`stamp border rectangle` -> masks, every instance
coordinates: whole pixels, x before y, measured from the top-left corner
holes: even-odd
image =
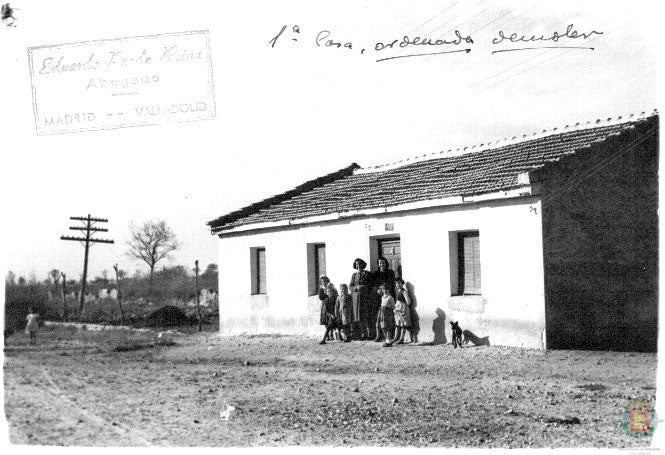
[[[32,95],[32,101],[36,135],[38,136],[64,134],[92,131],[108,130],[137,127],[161,125],[171,123],[185,123],[210,120],[214,120],[217,114],[215,97],[214,76],[213,72],[209,30],[195,30],[179,32],[160,33],[156,34],[115,38],[107,38],[47,45],[31,46],[27,47],[28,62]],[[80,128],[64,131],[42,132],[38,126],[38,109],[33,71],[33,60],[32,51],[36,49],[55,48],[66,46],[74,46],[85,45],[93,43],[113,41],[115,42],[169,36],[176,36],[200,34],[201,33],[205,35],[208,65],[209,81],[213,114],[211,118],[198,119],[176,120],[171,120],[160,122],[151,122],[132,124],[122,124],[104,127]]]

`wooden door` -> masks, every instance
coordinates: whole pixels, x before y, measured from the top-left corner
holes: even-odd
[[[389,239],[385,239],[379,240],[379,255],[386,258],[391,268],[395,273],[396,278],[402,278],[401,253],[400,238],[391,238]]]

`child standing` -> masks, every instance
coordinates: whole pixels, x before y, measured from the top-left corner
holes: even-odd
[[[396,280],[396,293],[397,299],[405,302],[408,307],[408,309],[410,320],[410,325],[408,329],[412,343],[418,343],[418,335],[420,330],[419,317],[416,308],[416,302],[411,296],[405,284],[404,280],[400,278],[401,279]]]
[[[337,293],[333,285],[326,276],[322,276],[320,280],[322,287],[319,292],[319,297],[321,300],[321,313],[320,324],[325,325],[326,329],[323,339],[321,340],[319,344],[326,344],[326,340],[330,340],[333,333],[336,327],[335,308],[337,297]]]
[[[383,333],[376,336],[378,337],[382,335],[386,341],[383,345],[385,347],[389,347],[393,345],[387,340],[391,340],[391,332],[395,325],[394,314],[395,301],[386,285],[382,285],[379,289],[382,294],[380,307],[377,316],[377,328]]]
[[[404,340],[407,330],[410,330],[411,326],[411,317],[408,293],[404,287],[404,281],[400,278],[396,280],[396,294],[395,311],[394,309],[396,328],[395,337],[388,344],[404,344]]]
[[[336,310],[335,312],[338,324],[340,328],[344,342],[349,342],[352,340],[350,327],[353,320],[352,296],[349,293],[348,285],[342,283],[340,286],[340,294],[337,300]]]
[[[26,320],[27,320],[27,324],[25,329],[25,333],[30,335],[30,345],[36,345],[36,336],[39,326],[39,321],[38,323],[39,315],[34,312],[32,307],[28,307],[28,314]]]

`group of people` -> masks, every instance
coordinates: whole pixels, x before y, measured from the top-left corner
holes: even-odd
[[[388,261],[383,257],[377,259],[377,271],[371,272],[366,270],[367,262],[357,257],[353,263],[354,272],[348,285],[344,283],[340,285],[339,293],[326,275],[320,276],[318,297],[321,301],[321,315],[320,322],[326,329],[321,344],[337,339],[348,343],[354,339],[382,342],[384,347],[405,343],[405,337],[408,331],[411,343],[418,343],[419,318],[415,308],[416,304],[406,287],[403,279],[395,277],[394,271],[390,269]]]

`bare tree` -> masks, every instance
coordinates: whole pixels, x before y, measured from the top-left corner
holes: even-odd
[[[57,300],[58,298],[57,294],[58,290],[58,285],[60,278],[60,271],[56,269],[52,269],[49,273],[49,276],[53,283],[53,296],[54,300]]]
[[[128,254],[133,257],[145,262],[148,266],[150,271],[149,280],[149,295],[152,295],[153,278],[154,270],[157,263],[164,259],[168,259],[171,252],[177,249],[179,245],[174,232],[167,225],[163,220],[145,221],[140,227],[130,223],[131,239],[128,243],[129,249]]]

